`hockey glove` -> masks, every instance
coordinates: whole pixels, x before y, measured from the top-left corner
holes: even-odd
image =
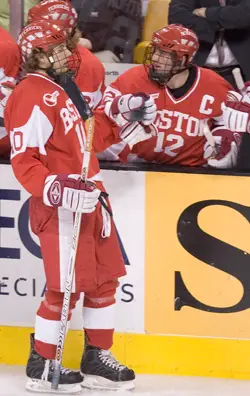
[[[83,182],[79,174],[71,174],[69,175],[51,175],[47,177],[45,181],[45,185],[43,193],[43,200],[46,205],[56,207],[64,207],[64,208],[74,212],[78,211],[84,213],[91,213],[95,211],[101,191],[97,189],[95,183],[87,180],[87,183]]]
[[[14,89],[16,84],[14,82],[8,81],[6,81],[0,84],[0,103],[4,108],[6,105],[7,101],[13,90]]]
[[[215,140],[217,152],[215,153],[213,148],[207,142],[204,147],[204,157],[207,161],[208,166],[215,168],[222,169],[229,169],[235,167],[237,160],[238,152],[241,140],[241,134],[237,133],[233,133],[233,132],[222,127],[218,127],[213,130],[213,135]]]
[[[135,94],[128,94],[116,97],[112,102],[107,102],[105,106],[105,111],[106,115],[110,118],[119,126],[123,126],[127,123],[133,121],[140,121],[145,125],[149,125],[153,123],[155,119],[157,113],[157,109],[153,98],[148,95],[144,93],[137,93]]]
[[[237,92],[233,91],[228,91],[227,98],[225,102],[222,106],[224,122],[225,127],[230,130],[234,132],[246,132],[250,133],[250,87],[246,85],[246,93],[243,95]]]
[[[157,129],[154,124],[148,125],[149,126],[144,126],[139,123],[134,121],[134,122],[127,123],[121,130],[120,132],[120,136],[122,140],[126,142],[129,146],[131,148],[136,144],[142,141],[150,139],[152,136],[156,136],[157,134]]]

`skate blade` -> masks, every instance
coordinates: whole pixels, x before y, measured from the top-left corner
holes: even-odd
[[[82,389],[81,384],[59,384],[58,389],[54,391],[51,387],[51,382],[41,380],[37,379],[33,379],[29,378],[26,383],[25,389],[28,391],[32,392],[41,393],[64,394],[77,394],[82,393]]]
[[[115,382],[100,376],[91,375],[87,375],[83,373],[81,373],[83,376],[83,381],[81,384],[82,388],[92,389],[103,390],[114,390],[112,391],[121,390],[132,390],[136,387],[134,381],[125,381]]]

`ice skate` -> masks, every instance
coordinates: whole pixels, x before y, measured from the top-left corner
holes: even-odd
[[[36,353],[34,349],[34,334],[31,334],[31,350],[30,354],[26,368],[26,374],[28,378],[26,385],[26,390],[34,392],[47,392],[61,394],[71,394],[80,393],[82,390],[81,383],[83,379],[79,371],[75,371],[62,367],[61,370],[60,379],[59,383],[58,390],[51,389],[51,383],[53,375],[54,365],[54,360],[46,359]]]
[[[82,385],[83,387],[91,389],[100,389],[115,390],[120,389],[127,390],[131,390],[135,388],[135,385],[134,381],[135,377],[134,371],[123,365],[122,365],[115,359],[110,351],[87,345],[85,348],[81,362],[81,373],[84,378]]]

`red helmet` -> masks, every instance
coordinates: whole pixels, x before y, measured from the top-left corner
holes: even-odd
[[[34,48],[42,48],[47,53],[51,47],[58,45],[66,41],[67,37],[67,32],[59,27],[55,25],[45,21],[37,21],[25,27],[21,32],[18,38],[17,42],[24,60],[29,56]]]
[[[197,37],[195,33],[191,30],[181,25],[172,24],[168,26],[157,31],[153,33],[151,45],[160,49],[164,51],[174,51],[177,55],[178,59],[182,59],[185,55],[187,58],[187,63],[190,63],[195,55],[199,47],[199,42]]]
[[[77,17],[77,13],[70,3],[64,0],[44,0],[33,7],[29,10],[28,17],[28,21],[31,23],[38,20],[45,20],[47,21],[68,29],[70,33],[76,27]]]
[[[21,32],[18,39],[18,43],[22,56],[24,62],[28,61],[33,49],[42,49],[47,55],[50,64],[49,68],[43,69],[54,78],[57,75],[67,72],[73,73],[75,77],[80,67],[81,59],[77,49],[69,49],[67,45],[68,33],[66,29],[62,29],[61,27],[41,19],[40,21],[34,22],[24,28]],[[64,43],[66,47],[59,51],[60,55],[58,57],[58,53],[53,51],[53,48]],[[31,66],[33,72],[36,67]]]
[[[187,69],[189,64],[192,60],[199,47],[198,39],[195,33],[181,25],[172,24],[154,33],[150,44],[145,51],[144,62],[143,62],[150,79],[160,85],[166,85],[169,80],[175,75]]]

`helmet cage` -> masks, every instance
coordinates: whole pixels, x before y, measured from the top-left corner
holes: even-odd
[[[50,49],[46,54],[51,64],[51,68],[49,68],[49,73],[47,73],[54,76],[52,77],[54,77],[61,74],[63,69],[68,68],[67,73],[73,74],[71,75],[75,77],[76,77],[78,73],[80,67],[81,61],[81,57],[77,49],[78,48],[68,48],[68,45],[67,47],[63,49],[58,51],[54,50],[55,49],[54,47],[50,48]],[[72,53],[69,57],[67,53],[66,52],[66,48]],[[59,55],[60,52],[60,57]]]
[[[155,45],[151,43],[146,49],[143,63],[150,79],[155,82],[159,85],[162,86],[166,85],[169,80],[175,75],[185,70],[188,66],[188,58],[187,54],[178,52],[166,46],[166,49]]]

